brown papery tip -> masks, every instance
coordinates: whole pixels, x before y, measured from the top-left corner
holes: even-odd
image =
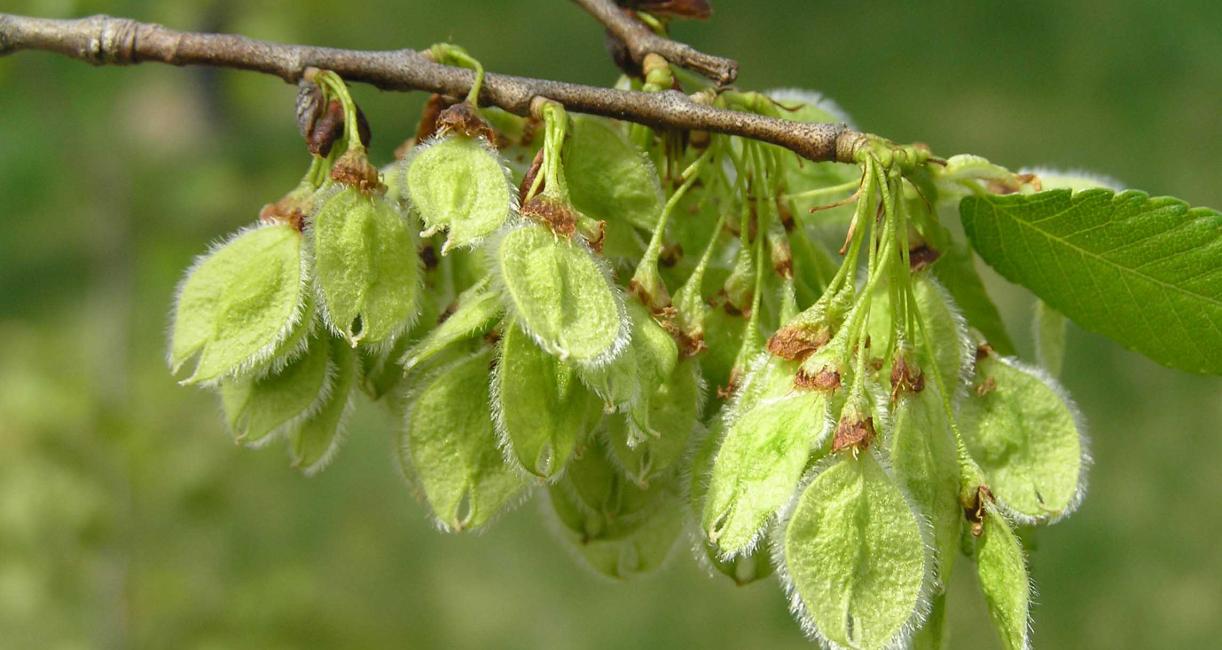
[[[359,150],[351,150],[340,157],[332,168],[330,175],[333,180],[342,184],[359,189],[363,194],[379,193],[385,191],[385,186],[381,183],[378,169],[369,162],[363,151]]]
[[[299,232],[304,231],[305,221],[305,213],[297,207],[285,205],[286,198],[280,201],[266,205],[260,210],[259,219],[261,223],[286,223]]]
[[[897,355],[893,364],[890,376],[890,381],[892,388],[892,401],[907,393],[918,393],[922,391],[925,385],[923,373],[918,367],[909,363],[906,355]]]
[[[523,216],[548,226],[554,234],[569,238],[576,232],[577,218],[571,207],[557,200],[540,195],[532,198],[521,206],[520,212]]]
[[[840,372],[833,370],[822,370],[812,375],[800,369],[795,375],[794,380],[794,387],[805,390],[832,391],[838,389],[841,385],[841,381]]]
[[[812,330],[806,327],[786,326],[777,331],[767,342],[767,349],[772,355],[793,361],[802,361],[816,351],[830,340],[831,334],[827,328],[821,327]]]
[[[491,144],[495,144],[497,140],[496,133],[492,128],[479,114],[474,106],[466,102],[461,102],[444,109],[437,117],[437,132],[456,132],[471,138],[483,137]]]
[[[843,418],[838,424],[831,449],[833,453],[846,449],[853,449],[859,451],[867,449],[874,439],[876,434],[872,417],[867,417],[861,420]]]

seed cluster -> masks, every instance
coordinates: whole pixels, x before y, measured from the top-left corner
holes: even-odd
[[[1007,341],[986,342],[976,327],[981,310],[992,308],[962,247],[940,223],[939,210],[969,192],[1033,190],[1038,179],[1011,173],[974,156],[936,160],[926,149],[863,137],[854,153],[859,164],[810,163],[774,146],[718,134],[661,132],[600,118],[568,116],[560,105],[540,99],[533,117],[521,118],[464,101],[436,96],[398,160],[379,170],[367,160],[368,128],[340,78],[322,70],[303,89],[297,117],[314,158],[302,184],[197,261],[180,285],[171,336],[170,364],[185,382],[217,389],[235,439],[250,447],[286,439],[295,466],[314,473],[334,457],[356,394],[384,402],[403,422],[397,444],[404,474],[443,530],[476,530],[535,491],[543,491],[557,534],[590,568],[621,579],[658,568],[680,540],[693,538],[698,557],[740,584],[778,574],[804,629],[830,647],[883,648],[939,639],[948,574],[961,551],[973,558],[993,618],[1008,648],[1027,646],[1028,579],[1015,525],[1050,523],[1071,512],[1081,498],[1086,452],[1075,410],[1051,376],[1002,354]],[[844,120],[838,109],[813,94],[722,92],[711,95],[719,107],[800,121]],[[675,81],[655,60],[644,89],[667,90]],[[844,237],[839,260],[823,242],[829,232]],[[442,48],[440,54],[478,67],[461,50]]]

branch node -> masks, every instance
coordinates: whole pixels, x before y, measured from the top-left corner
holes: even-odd
[[[88,40],[82,53],[82,58],[94,65],[126,65],[134,62],[134,58],[137,24],[134,20],[110,17],[105,15],[96,15],[89,19],[94,25],[95,32]]]

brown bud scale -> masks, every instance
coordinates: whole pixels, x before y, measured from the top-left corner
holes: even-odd
[[[822,370],[812,375],[801,369],[794,376],[794,387],[805,390],[832,391],[838,389],[841,385],[841,377],[839,372],[834,370]]]
[[[778,330],[767,342],[767,349],[772,355],[793,361],[802,361],[816,351],[831,339],[831,331],[826,326],[812,327],[791,325]]]
[[[872,417],[867,417],[862,420],[843,419],[839,422],[835,433],[831,450],[834,453],[847,449],[852,449],[856,451],[862,451],[868,448],[873,441],[876,435]]]

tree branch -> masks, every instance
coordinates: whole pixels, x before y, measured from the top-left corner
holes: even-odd
[[[101,15],[78,19],[60,20],[0,14],[0,56],[23,50],[51,51],[96,65],[127,65],[149,61],[177,65],[202,65],[255,71],[274,75],[295,84],[309,66],[332,70],[347,80],[371,84],[381,89],[398,91],[419,90],[461,97],[469,91],[475,77],[470,70],[439,64],[413,50],[368,51],[273,43],[236,35],[179,32],[160,25]],[[609,117],[662,128],[708,131],[740,136],[784,147],[812,161],[854,162],[853,154],[865,136],[844,125],[796,122],[712,107],[698,102],[680,92],[642,93],[491,73],[486,76],[480,98],[482,104],[493,105],[519,115],[529,115],[532,98],[543,97],[556,101],[571,111]]]
[[[655,53],[664,57],[670,62],[692,70],[722,85],[732,83],[737,77],[738,65],[736,61],[703,53],[689,46],[658,35],[611,0],[573,0],[605,26],[610,33],[625,44],[632,59],[639,65],[647,54]]]

